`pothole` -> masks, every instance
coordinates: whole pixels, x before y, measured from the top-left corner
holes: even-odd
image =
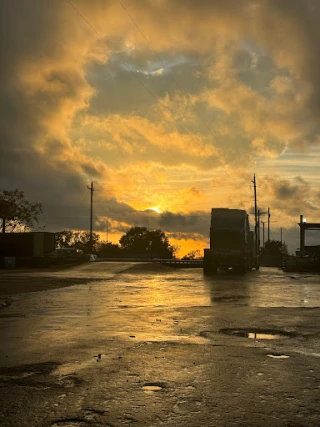
[[[72,388],[77,386],[81,384],[82,381],[75,375],[69,374],[71,375],[63,375],[58,377],[58,379],[57,383],[61,386],[65,388]]]
[[[273,340],[286,338],[290,338],[296,336],[295,333],[278,330],[258,329],[248,330],[250,329],[221,329],[220,332],[221,333],[237,337],[241,337],[246,338],[258,340]]]
[[[199,335],[204,338],[209,338],[211,333],[213,332],[208,330],[202,330],[204,331],[200,331]]]

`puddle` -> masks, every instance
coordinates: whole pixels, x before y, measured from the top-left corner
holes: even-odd
[[[270,339],[268,340],[276,339],[280,339],[282,336],[278,334],[272,335],[274,334],[268,334],[252,333],[248,333],[247,336],[248,338],[255,339]]]
[[[234,329],[223,329],[219,331],[221,333],[233,336],[259,340],[274,340],[293,337],[295,336],[295,333],[292,333],[284,331],[274,330],[260,330]]]
[[[290,357],[291,356],[286,355],[276,354],[268,354],[267,357],[278,359],[286,359]]]
[[[164,387],[165,386],[159,383],[150,383],[148,384],[144,384],[146,385],[142,386],[142,390],[146,393],[151,394],[155,392],[159,392],[159,391],[163,390]]]

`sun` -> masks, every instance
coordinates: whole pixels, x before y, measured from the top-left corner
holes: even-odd
[[[159,214],[161,213],[161,211],[158,207],[154,206],[155,207],[151,207],[147,209],[150,210],[154,211]]]

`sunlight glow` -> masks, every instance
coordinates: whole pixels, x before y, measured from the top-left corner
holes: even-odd
[[[152,210],[158,213],[159,215],[161,212],[161,210],[157,207],[151,207],[147,209]]]

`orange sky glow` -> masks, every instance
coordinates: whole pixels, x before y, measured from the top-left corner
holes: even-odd
[[[247,209],[253,226],[253,174],[257,176],[258,207],[263,212],[271,208],[271,238],[280,240],[280,228],[291,252],[299,246],[299,215],[303,213],[310,222],[320,222],[320,183],[319,172],[320,150],[320,83],[319,79],[320,3],[316,1],[234,0],[150,0],[74,0],[70,3],[60,0],[43,4],[33,0],[27,4],[19,0],[4,5],[6,38],[3,53],[5,66],[2,71],[1,157],[2,188],[23,190],[29,199],[43,203],[44,213],[41,221],[46,231],[58,231],[66,228],[85,230],[89,228],[89,192],[86,187],[94,181],[94,231],[115,243],[132,225],[164,230],[172,244],[179,247],[179,255],[208,246],[211,207],[225,207]]]

